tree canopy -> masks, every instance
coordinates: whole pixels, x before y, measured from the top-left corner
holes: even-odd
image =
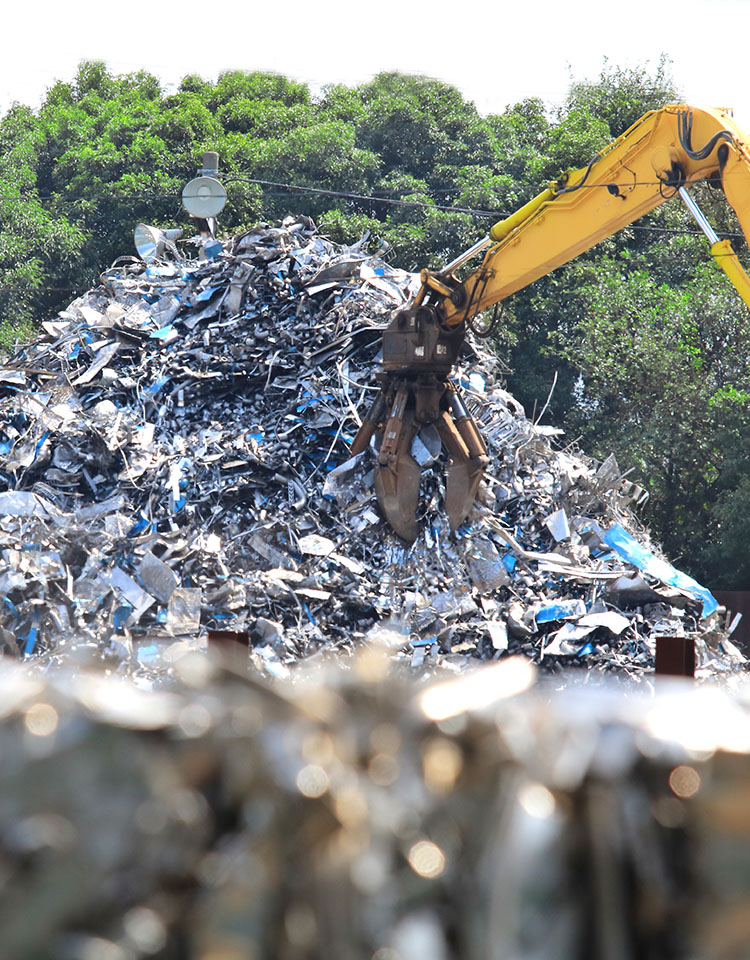
[[[191,74],[170,94],[147,72],[116,75],[99,62],[83,62],[73,80],[52,85],[38,109],[15,105],[0,119],[0,339],[7,343],[84,291],[117,256],[131,253],[133,227],[138,221],[191,228],[178,199],[183,185],[194,176],[205,150],[217,150],[230,197],[219,224],[225,234],[303,211],[336,241],[354,241],[368,230],[374,246],[387,245],[391,262],[408,269],[440,265],[480,238],[494,221],[508,214],[568,168],[580,166],[648,110],[680,99],[664,58],[654,69],[605,66],[595,80],[573,79],[564,104],[554,112],[536,98],[510,105],[501,113],[484,116],[452,86],[424,77],[384,73],[355,88],[334,84],[313,95],[307,85],[273,73],[228,71],[212,82]],[[750,392],[747,387],[750,346],[746,309],[706,255],[706,245],[678,204],[668,204],[509,300],[494,346],[510,371],[509,386],[530,411],[543,402],[556,381],[547,413],[590,453],[603,458],[611,451],[652,494],[645,519],[685,569],[716,587],[745,587],[750,571],[743,549],[750,526]],[[701,201],[718,231],[738,232],[731,209],[706,188]]]

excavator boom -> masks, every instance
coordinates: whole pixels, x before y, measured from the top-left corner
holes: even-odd
[[[411,455],[411,441],[423,425],[435,424],[451,460],[447,473],[445,506],[454,531],[469,513],[488,460],[482,438],[449,377],[460,350],[467,325],[473,328],[476,315],[551,272],[673,197],[680,195],[709,239],[711,252],[750,308],[750,280],[727,239],[720,241],[688,193],[689,185],[705,179],[722,189],[750,243],[750,137],[735,123],[729,111],[672,105],[647,113],[582,169],[567,173],[509,217],[496,223],[486,236],[436,274],[423,269],[421,288],[408,308],[397,312],[384,332],[382,389],[353,443],[352,452],[363,452],[374,435],[379,439],[375,483],[381,508],[396,533],[409,542],[417,536],[416,514],[420,469]],[[455,272],[483,251],[483,262],[461,282]]]
[[[698,109],[685,105],[671,105],[646,114],[592,160],[588,166],[567,174],[509,217],[493,225],[484,244],[490,247],[480,268],[442,302],[442,320],[449,325],[458,324],[531,284],[675,196],[680,188],[707,179],[720,184],[746,235],[750,239],[750,136],[737,125],[729,112],[717,109]],[[724,248],[716,256],[733,256]],[[450,266],[440,274],[450,273]]]

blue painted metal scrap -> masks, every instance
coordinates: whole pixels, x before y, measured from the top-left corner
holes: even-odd
[[[708,589],[664,560],[660,559],[638,542],[619,524],[615,524],[604,534],[603,541],[623,559],[632,564],[644,573],[657,579],[665,584],[686,592],[702,602],[702,617],[707,618],[717,610],[718,603]]]

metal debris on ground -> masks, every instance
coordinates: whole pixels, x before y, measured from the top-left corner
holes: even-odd
[[[711,593],[664,561],[630,512],[644,492],[623,478],[613,457],[600,465],[570,447],[552,446],[556,432],[531,421],[500,382],[493,357],[484,347],[466,343],[454,379],[487,441],[490,463],[471,517],[453,536],[443,510],[444,476],[433,428],[425,428],[415,437],[413,455],[422,467],[420,537],[407,549],[378,516],[370,450],[351,458],[348,447],[374,392],[380,336],[390,311],[407,303],[417,279],[367,252],[367,238],[351,246],[334,245],[302,217],[259,227],[226,243],[214,260],[116,261],[96,286],[43,326],[44,334],[6,360],[0,378],[0,634],[4,651],[45,661],[74,654],[110,659],[148,684],[162,676],[174,643],[205,646],[208,631],[248,635],[253,664],[268,676],[287,676],[302,659],[349,655],[363,645],[386,644],[393,658],[419,674],[520,654],[551,670],[574,664],[637,677],[653,668],[656,636],[687,636],[695,641],[698,674],[736,670],[745,660],[726,634]]]

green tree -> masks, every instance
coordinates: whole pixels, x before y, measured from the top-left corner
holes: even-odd
[[[39,136],[33,111],[17,104],[7,113],[0,128],[0,344],[7,346],[19,335],[28,334],[32,321],[40,310],[50,309],[70,295],[72,282],[76,267],[80,268],[83,234],[64,218],[56,216],[46,208],[38,193],[35,165],[39,146]]]
[[[576,403],[567,414],[569,427],[581,436],[584,448],[603,457],[613,450],[624,468],[636,467],[636,474],[651,493],[649,518],[670,554],[683,557],[691,572],[708,578],[716,585],[724,573],[716,568],[717,546],[727,531],[719,522],[722,514],[736,507],[738,490],[747,471],[749,447],[744,441],[739,448],[720,442],[750,418],[747,395],[737,390],[750,376],[750,337],[745,308],[721,273],[711,263],[698,270],[694,278],[681,288],[658,283],[649,272],[639,269],[623,275],[617,261],[599,261],[596,279],[583,284],[577,291],[584,310],[575,337],[562,346],[564,354],[580,373]]]
[[[663,54],[652,72],[647,65],[625,68],[609,64],[606,58],[599,78],[594,81],[572,81],[564,109],[565,116],[575,111],[590,115],[608,124],[611,139],[618,137],[648,111],[661,108],[666,104],[681,102],[681,95],[671,75],[671,60]]]

